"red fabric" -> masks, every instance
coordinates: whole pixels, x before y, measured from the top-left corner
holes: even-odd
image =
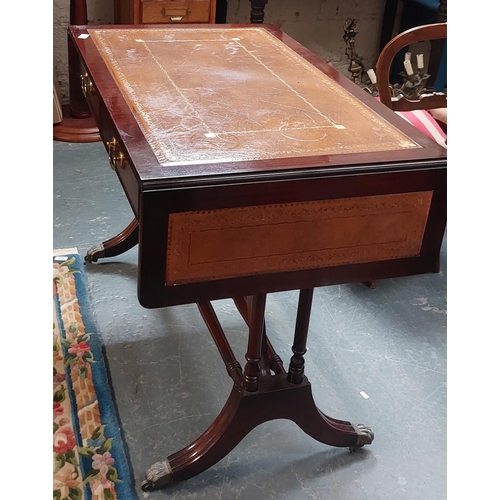
[[[446,145],[447,135],[428,111],[424,110],[416,110],[414,111],[409,111],[395,112],[399,115],[413,125],[419,130],[445,148],[448,146]],[[379,100],[378,96],[376,100]]]
[[[416,110],[414,111],[396,112],[401,116],[429,137],[441,145],[446,148],[446,144],[447,136],[436,121],[428,111],[424,110]]]

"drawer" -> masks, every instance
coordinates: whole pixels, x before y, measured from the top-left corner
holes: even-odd
[[[86,100],[97,126],[99,127],[101,119],[100,101],[93,81],[92,80],[83,64],[80,64],[80,71],[79,75],[81,84],[81,89],[82,93]]]
[[[121,141],[110,116],[105,109],[102,114],[100,130],[105,149],[108,155],[109,165],[116,174],[122,186],[133,211],[137,218],[139,214],[139,184],[134,172],[135,170],[125,147]]]
[[[162,1],[148,0],[143,0],[140,6],[141,10],[140,14],[141,22],[145,24],[152,23],[209,23],[211,20],[211,0],[166,0]]]
[[[102,103],[100,96],[92,79],[89,75],[84,65],[80,62],[80,69],[81,89],[97,126],[108,155],[109,165],[117,175],[123,187],[129,202],[135,215],[138,216],[139,198],[139,188],[137,180],[134,173],[134,169],[126,149],[120,140],[112,119],[106,108]]]

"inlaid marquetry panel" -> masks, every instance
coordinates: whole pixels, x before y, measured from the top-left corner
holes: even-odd
[[[379,261],[418,256],[422,243],[432,197],[432,191],[330,200],[175,213],[169,215],[166,284],[171,285],[260,274]]]
[[[379,116],[334,81],[263,28],[234,28],[220,26],[216,28],[152,29],[87,29],[161,165],[205,163],[298,157],[408,149],[421,147]]]

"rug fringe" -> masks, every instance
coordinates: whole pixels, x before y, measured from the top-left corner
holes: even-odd
[[[75,247],[73,247],[71,248],[53,249],[53,256],[58,256],[68,254],[73,254],[78,253],[78,249]]]

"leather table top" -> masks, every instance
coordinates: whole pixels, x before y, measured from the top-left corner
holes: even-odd
[[[174,29],[87,29],[161,165],[223,162],[410,149],[421,147],[353,96],[340,85],[262,28],[239,28],[222,26],[218,28]]]

